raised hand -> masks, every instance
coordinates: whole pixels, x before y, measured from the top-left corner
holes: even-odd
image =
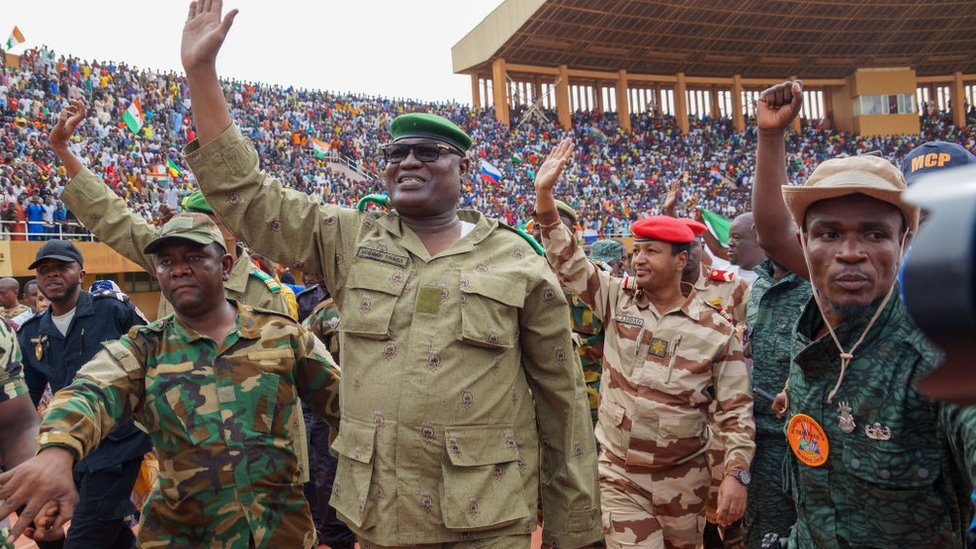
[[[767,89],[761,93],[757,106],[757,124],[760,131],[783,131],[793,120],[799,114],[803,98],[803,86],[800,80],[787,81]]]
[[[67,147],[69,140],[78,126],[82,123],[86,116],[86,107],[84,101],[75,99],[69,101],[69,105],[61,110],[59,113],[56,124],[49,134],[49,139],[52,146],[56,149],[63,149]]]
[[[663,206],[663,211],[665,215],[675,216],[677,200],[680,190],[681,183],[679,179],[674,179],[670,185]]]
[[[574,146],[572,141],[568,138],[561,141],[550,153],[538,170],[535,179],[535,188],[537,196],[541,194],[552,195],[552,191],[559,177],[562,173],[566,165],[572,157]]]
[[[188,17],[184,26],[181,44],[181,58],[184,70],[188,73],[198,70],[214,69],[216,56],[239,10],[233,9],[221,18],[222,8],[222,0],[196,0],[190,3]]]
[[[158,226],[161,227],[167,223],[175,214],[174,210],[170,206],[166,204],[160,204],[157,213]]]

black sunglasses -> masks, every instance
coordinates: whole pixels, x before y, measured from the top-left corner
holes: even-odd
[[[385,160],[389,163],[399,163],[405,160],[409,156],[412,151],[415,158],[419,161],[427,163],[437,161],[440,156],[445,153],[458,155],[464,158],[464,153],[453,147],[438,143],[423,142],[410,144],[398,143],[391,143],[383,146],[382,150]]]

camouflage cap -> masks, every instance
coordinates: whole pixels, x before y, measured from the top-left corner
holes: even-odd
[[[618,261],[622,259],[624,251],[622,243],[616,240],[608,239],[596,241],[591,247],[589,258],[594,261],[600,261],[605,262]]]
[[[213,214],[213,211],[205,199],[202,191],[196,190],[186,198],[183,204],[184,210],[191,213],[196,213]]]
[[[224,247],[224,238],[218,227],[206,214],[198,213],[183,213],[175,216],[164,225],[156,237],[144,249],[144,253],[154,253],[164,242],[174,239],[180,239],[187,240],[204,245],[216,243]]]

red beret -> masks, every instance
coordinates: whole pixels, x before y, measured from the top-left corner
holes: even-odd
[[[651,216],[631,223],[631,229],[636,241],[656,240],[674,243],[689,243],[693,241],[695,236],[691,228],[682,220],[669,216]]]
[[[685,218],[678,218],[682,221],[690,228],[694,235],[699,235],[703,234],[709,230],[706,225],[693,219]]]

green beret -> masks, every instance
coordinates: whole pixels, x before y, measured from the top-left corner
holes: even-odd
[[[184,209],[186,212],[195,213],[213,214],[213,210],[209,206],[204,197],[202,191],[196,190],[187,197],[184,202]]]
[[[471,147],[472,141],[468,135],[451,121],[438,115],[427,113],[408,113],[397,117],[391,124],[390,129],[394,142],[402,139],[420,137],[430,138],[441,141],[456,147],[464,153]]]
[[[554,200],[556,207],[557,211],[560,215],[564,215],[568,217],[575,223],[578,221],[578,217],[577,213],[574,208],[573,208],[566,203],[558,199]]]
[[[590,252],[590,259],[594,261],[600,261],[608,263],[611,261],[621,260],[623,256],[624,250],[622,243],[616,240],[607,239],[597,241],[592,244]]]

